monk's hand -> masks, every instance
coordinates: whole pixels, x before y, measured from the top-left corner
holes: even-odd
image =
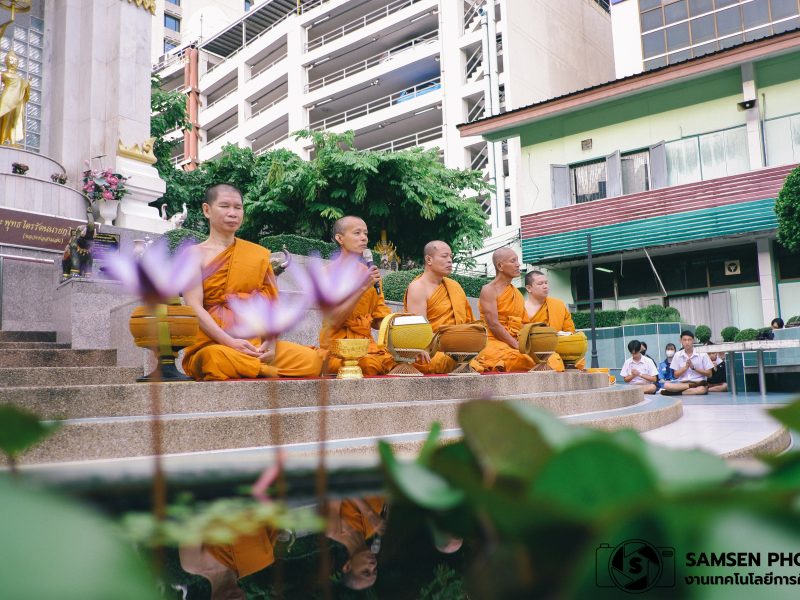
[[[258,349],[259,355],[258,357],[261,362],[265,364],[270,364],[274,361],[275,357],[275,340],[267,340],[260,345]]]
[[[419,364],[428,364],[431,362],[431,358],[428,352],[424,351],[422,351],[417,355],[416,360]]]
[[[249,356],[258,357],[260,354],[257,348],[251,343],[245,339],[241,339],[233,338],[228,345],[232,348],[244,354]]]
[[[373,265],[368,269],[368,277],[364,287],[365,291],[376,284],[380,282],[381,278],[380,272],[377,266]]]

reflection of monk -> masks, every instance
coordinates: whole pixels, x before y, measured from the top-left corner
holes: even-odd
[[[14,51],[10,50],[7,54],[5,60],[6,70],[0,77],[3,87],[0,97],[0,145],[15,144],[24,140],[25,134],[25,104],[29,101],[30,91],[30,83],[17,72],[18,58]]]
[[[564,302],[556,298],[549,297],[549,283],[546,276],[541,271],[532,271],[526,274],[525,280],[528,297],[525,303],[525,308],[531,322],[537,322],[544,323],[557,331],[575,333],[576,329],[571,316]],[[553,353],[548,360],[548,364],[554,371],[565,371],[564,362],[557,353]],[[576,364],[576,368],[581,369],[585,368],[585,359],[581,358]]]
[[[377,579],[377,558],[366,542],[375,536],[385,534],[385,520],[382,514],[386,505],[385,498],[376,496],[363,498],[349,498],[343,501],[332,501],[329,506],[328,525],[325,536],[340,543],[346,548],[348,557],[342,568],[342,584],[351,589],[362,590],[371,587]]]
[[[186,349],[182,365],[187,374],[199,380],[222,380],[240,378],[273,377],[300,377],[319,376],[321,369],[321,359],[313,349],[289,342],[269,340],[235,338],[227,332],[233,324],[233,315],[227,305],[227,298],[234,296],[242,298],[257,293],[273,298],[278,295],[268,250],[260,246],[234,237],[243,217],[242,194],[233,186],[222,184],[208,188],[202,210],[210,223],[210,234],[207,240],[195,247],[202,254],[203,284],[184,293],[187,304],[194,308],[201,324],[196,344]]]
[[[404,311],[424,316],[428,319],[434,332],[438,331],[442,326],[468,323],[474,320],[472,309],[462,288],[457,282],[447,277],[453,271],[452,252],[449,246],[441,241],[431,241],[424,247],[424,272],[409,284],[404,301]],[[419,361],[413,365],[423,373],[449,373],[456,365],[454,360],[442,352],[438,352],[424,365],[427,354],[423,354],[423,361]]]
[[[231,544],[185,547],[179,549],[181,565],[185,571],[205,577],[211,583],[211,600],[236,600],[246,598],[244,591],[238,586],[238,579],[263,570],[275,562],[274,547],[279,532],[270,528],[265,528],[254,534],[240,537]]]
[[[331,340],[340,339],[370,339],[368,354],[360,359],[358,363],[365,375],[382,375],[387,373],[394,367],[395,363],[390,353],[377,345],[372,339],[371,329],[379,329],[382,318],[392,313],[384,301],[383,292],[378,293],[374,286],[380,282],[380,273],[374,265],[369,268],[370,276],[361,289],[339,305],[326,320],[320,332],[320,349],[328,350]],[[341,260],[351,255],[361,257],[368,246],[368,231],[366,223],[360,218],[353,216],[346,216],[336,221],[333,227],[333,236],[341,251]],[[329,360],[328,372],[336,373],[343,364],[339,358],[331,356]]]
[[[530,322],[525,311],[525,301],[517,288],[511,283],[515,277],[519,277],[519,259],[516,252],[508,248],[501,248],[492,255],[496,275],[494,279],[481,288],[481,295],[479,303],[482,317],[489,331],[489,337],[486,346],[470,365],[477,371],[529,371],[533,366],[533,358],[520,352],[517,336],[523,325]]]

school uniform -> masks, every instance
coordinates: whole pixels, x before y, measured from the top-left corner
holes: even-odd
[[[658,377],[658,372],[653,361],[643,357],[639,361],[635,361],[632,356],[625,361],[620,374],[624,378],[631,375],[633,370],[637,370],[641,374],[648,376]],[[632,384],[639,384],[648,385],[654,383],[645,379],[640,376],[636,376],[627,383]]]
[[[701,369],[711,371],[714,366],[706,353],[700,353],[694,348],[692,356],[687,356],[686,351],[681,349],[674,356],[670,364],[670,368],[675,372],[684,368],[690,358],[693,365]],[[706,384],[706,376],[694,370],[694,368],[689,368],[674,380],[683,383]]]

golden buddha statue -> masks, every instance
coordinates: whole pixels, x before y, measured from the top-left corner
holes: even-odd
[[[24,140],[25,134],[25,106],[30,96],[30,82],[23,78],[17,71],[19,60],[15,52],[11,49],[7,54],[5,60],[6,70],[0,74],[0,82],[2,82],[2,91],[0,91],[0,145],[16,145]]]

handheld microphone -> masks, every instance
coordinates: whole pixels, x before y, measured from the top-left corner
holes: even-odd
[[[365,249],[362,254],[362,256],[368,268],[375,266],[372,257],[372,253],[370,249]],[[378,295],[382,294],[381,293],[380,282],[375,282],[374,287]]]

